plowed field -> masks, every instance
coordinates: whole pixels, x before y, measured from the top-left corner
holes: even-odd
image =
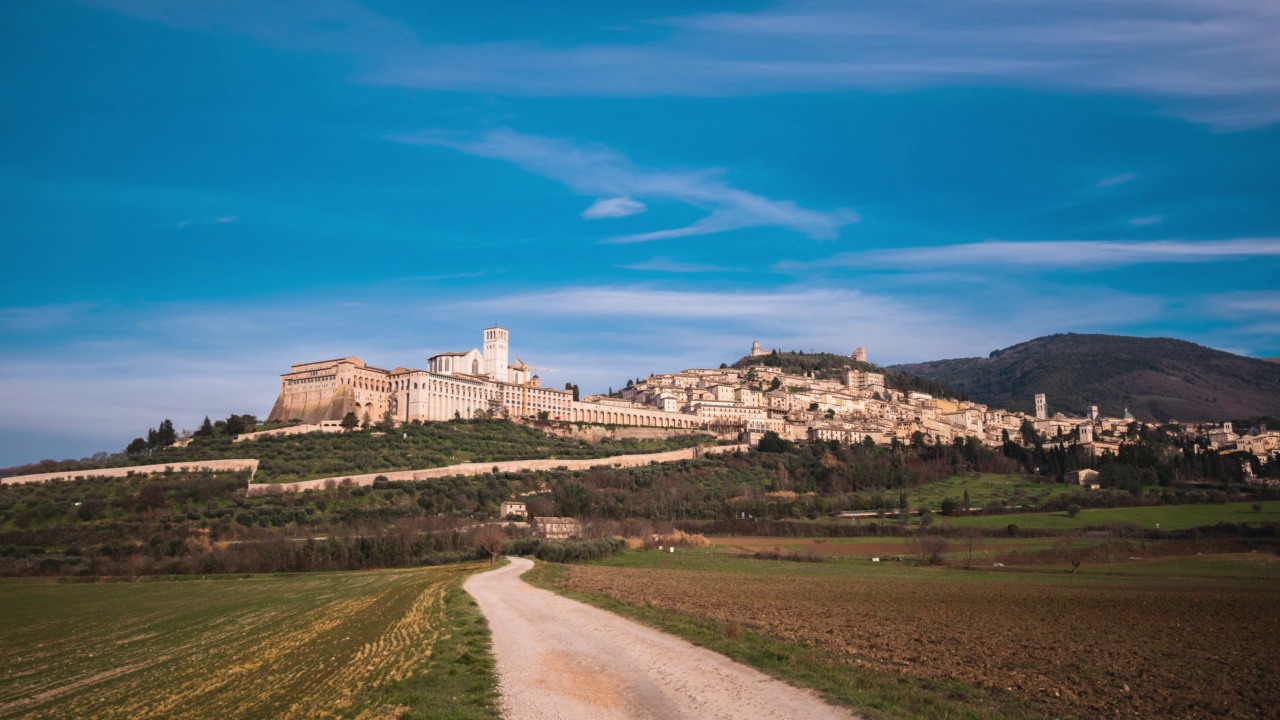
[[[0,582],[0,718],[255,718],[394,717],[398,710],[380,700],[379,689],[422,670],[440,631],[444,595],[450,584],[475,566],[172,582],[60,584],[44,580]]]
[[[1280,650],[1280,596],[1274,583],[1187,583],[1000,575],[952,570],[896,570],[884,572],[726,558],[720,570],[699,570],[574,566],[567,570],[572,589],[604,594],[628,603],[653,605],[741,625],[764,635],[825,648],[854,667],[894,671],[1013,692],[1031,709],[1052,716],[1107,717],[1280,717],[1280,676],[1275,670]]]

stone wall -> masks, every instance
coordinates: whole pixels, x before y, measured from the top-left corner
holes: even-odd
[[[395,471],[336,477],[290,483],[277,483],[250,484],[247,491],[249,496],[331,488],[341,486],[370,486],[378,476],[392,481],[415,481],[460,475],[471,476],[495,472],[549,471],[559,468],[579,470],[605,466],[616,467],[635,467],[657,462],[672,462],[693,459],[706,455],[748,450],[747,444],[724,446],[698,447],[662,452],[587,459],[549,459],[460,464],[419,470]]]
[[[225,459],[109,468],[78,470],[7,477],[0,480],[4,484],[16,484],[90,478],[114,478],[169,472],[184,472],[249,471],[251,483],[259,464],[258,459]]]
[[[338,422],[329,421],[319,424],[302,424],[269,430],[240,434],[232,442],[242,442],[270,436],[307,434],[315,432],[338,433],[345,431]]]

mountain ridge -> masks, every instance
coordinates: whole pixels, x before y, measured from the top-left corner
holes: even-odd
[[[1083,415],[1095,404],[1104,415],[1119,416],[1127,407],[1139,420],[1210,422],[1280,414],[1280,365],[1267,360],[1236,355],[1175,338],[1150,338],[1114,335],[1065,333],[1044,336],[995,351],[985,358],[958,358],[894,365],[889,368],[936,381],[985,404],[1028,412],[1034,411],[1034,394],[1045,392],[1050,411]]]

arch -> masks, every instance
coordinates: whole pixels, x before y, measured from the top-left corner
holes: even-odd
[[[480,375],[480,365],[478,359],[473,359],[472,368],[472,375]]]

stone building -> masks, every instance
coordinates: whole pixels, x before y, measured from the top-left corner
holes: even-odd
[[[536,416],[545,410],[549,419],[569,420],[572,413],[572,391],[544,388],[525,363],[508,364],[508,331],[497,326],[484,329],[484,351],[444,352],[429,357],[426,369],[397,368],[390,371],[370,366],[355,357],[295,365],[281,377],[280,393],[268,417],[268,422],[298,421],[309,424],[343,420],[347,413],[354,413],[358,419],[380,420],[389,410],[394,422],[466,420],[487,415]]]
[[[543,539],[568,539],[580,537],[582,532],[582,524],[578,519],[563,517],[534,517],[531,523],[531,529],[535,537]]]
[[[505,501],[501,503],[499,517],[504,518],[513,515],[523,518],[527,515],[527,507],[525,502],[521,501]]]

